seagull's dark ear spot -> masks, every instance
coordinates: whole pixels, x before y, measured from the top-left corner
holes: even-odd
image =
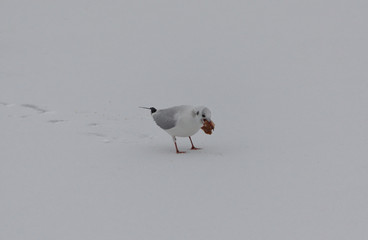
[[[197,110],[196,115],[199,115],[199,111],[198,112]]]

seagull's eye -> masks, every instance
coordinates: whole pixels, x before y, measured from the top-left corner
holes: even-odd
[[[206,117],[203,113],[202,116],[204,119]]]

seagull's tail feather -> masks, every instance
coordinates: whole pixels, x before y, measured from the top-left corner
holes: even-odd
[[[147,109],[151,110],[151,114],[152,114],[157,111],[157,109],[153,107],[138,107],[140,108]]]

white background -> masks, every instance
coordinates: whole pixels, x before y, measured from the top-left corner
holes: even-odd
[[[345,1],[164,1],[108,1],[86,0],[60,1],[26,1],[0,0],[0,239],[8,240],[73,239],[196,239],[276,239],[285,240],[368,239],[368,59],[367,2],[355,0]],[[182,104],[205,105],[211,109],[216,128],[212,136],[206,135],[201,131],[193,137],[195,145],[204,149],[191,152],[189,139],[178,139],[179,149],[188,152],[177,156],[170,136],[156,126],[147,110],[139,109],[138,106],[163,108]]]

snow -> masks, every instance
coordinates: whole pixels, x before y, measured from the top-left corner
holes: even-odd
[[[87,0],[65,1],[17,1],[3,0],[0,4],[0,40],[1,44],[0,69],[0,117],[1,127],[0,150],[0,239],[255,239],[368,239],[368,233],[368,111],[368,76],[366,68],[368,61],[368,41],[366,3],[362,1],[283,1],[275,3],[264,1],[103,1]],[[187,154],[177,155],[170,136],[155,125],[148,111],[137,108],[143,106],[163,108],[182,104],[205,105],[211,109],[216,128],[211,137],[201,132],[193,137],[194,145],[203,149],[191,152],[189,139],[179,138],[177,146]]]

